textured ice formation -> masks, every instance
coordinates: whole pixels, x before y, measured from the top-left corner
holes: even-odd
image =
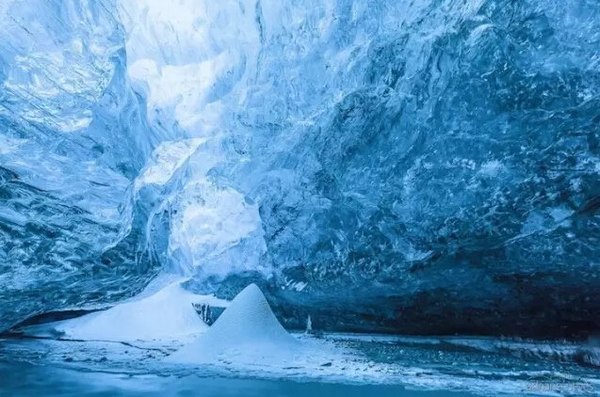
[[[250,284],[236,296],[229,306],[211,327],[194,341],[168,357],[168,361],[194,364],[215,362],[219,359],[223,360],[248,363],[255,362],[275,361],[280,362],[293,360],[297,356],[307,353],[305,347],[285,330],[276,318],[263,294],[255,284]]]
[[[186,289],[229,297],[253,280],[260,284],[285,326],[301,328],[309,314],[315,329],[442,333],[494,333],[545,336],[585,335],[600,330],[600,261],[600,112],[600,5],[595,1],[424,0],[410,1],[327,0],[279,2],[273,0],[211,1],[8,1],[0,6],[0,238],[0,329],[38,313],[70,307],[93,307],[133,296],[161,271],[191,277]]]
[[[0,297],[3,304],[0,319],[2,329],[32,314],[66,307],[91,305],[120,299],[139,291],[156,272],[157,263],[144,253],[145,238],[133,221],[133,202],[130,192],[130,185],[152,149],[155,136],[146,124],[145,109],[127,82],[123,30],[109,3],[71,1],[57,2],[9,0],[0,5],[0,101]]]

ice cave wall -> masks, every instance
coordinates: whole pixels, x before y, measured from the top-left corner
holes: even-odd
[[[0,209],[2,285],[11,286],[3,296],[2,325],[38,311],[114,301],[137,292],[160,268],[190,276],[189,288],[231,297],[251,280],[261,285],[288,326],[299,326],[309,313],[316,327],[337,330],[443,333],[464,332],[562,336],[592,332],[599,328],[600,164],[600,5],[589,0],[545,1],[428,0],[416,1],[241,1],[237,2],[124,0],[116,2],[39,2],[45,12],[32,14],[30,2],[14,1],[0,9],[7,40],[2,41],[2,158],[4,203]]]
[[[144,102],[130,87],[126,73],[126,58],[123,29],[110,2],[80,1],[4,1],[0,7],[0,178],[0,329],[32,315],[52,310],[90,306],[126,297],[143,287],[160,265],[145,248],[143,210],[134,215],[134,195],[130,184],[144,165],[158,138],[147,125]]]

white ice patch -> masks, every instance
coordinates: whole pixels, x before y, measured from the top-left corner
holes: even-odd
[[[79,318],[58,323],[53,329],[71,339],[117,341],[150,340],[171,340],[204,332],[208,327],[200,318],[192,304],[205,303],[211,305],[225,306],[228,302],[219,300],[212,296],[202,296],[191,293],[183,289],[179,280],[159,290],[140,294],[137,299],[128,301],[104,311],[92,313]]]
[[[254,0],[244,0],[233,2],[186,0],[171,2],[148,0],[125,0],[118,3],[119,15],[126,33],[127,41],[128,75],[136,86],[144,92],[147,100],[149,122],[162,125],[174,123],[192,136],[210,136],[222,126],[220,100],[230,95],[234,102],[246,86],[244,82],[254,74],[260,48],[259,28],[256,22],[255,10],[258,6]],[[228,26],[221,30],[219,26]]]
[[[478,173],[482,176],[492,178],[497,177],[502,171],[504,167],[500,161],[496,160],[490,160],[490,161],[483,163]]]
[[[28,141],[24,139],[19,139],[8,137],[9,136],[0,135],[0,155],[5,155],[17,150],[21,145]]]
[[[278,359],[294,355],[301,346],[299,341],[290,335],[281,325],[272,312],[263,294],[256,285],[251,284],[238,294],[229,307],[209,330],[192,343],[184,347],[169,357],[168,361],[188,363],[201,363],[212,362],[220,357],[245,361],[259,359]]]
[[[238,294],[231,304],[208,331],[167,358],[171,362],[191,364],[207,364],[223,362],[244,365],[286,366],[316,359],[319,363],[323,361],[316,346],[309,341],[300,341],[288,333],[277,320],[263,294],[256,285],[251,284]]]
[[[262,270],[259,264],[260,255],[266,250],[258,205],[250,202],[240,193],[234,189],[217,187],[211,181],[198,179],[189,183],[179,192],[176,203],[178,211],[173,215],[169,245],[170,254],[176,258],[183,258],[183,265],[200,270],[205,274],[224,276],[233,271],[252,270]]]
[[[157,184],[162,185],[167,183],[175,173],[197,149],[201,145],[207,140],[200,138],[177,141],[162,142],[154,151],[152,159],[142,172],[141,176],[136,179],[135,184],[135,189],[138,190],[143,186],[149,184]]]

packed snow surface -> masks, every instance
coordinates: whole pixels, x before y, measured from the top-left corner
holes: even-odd
[[[190,363],[204,363],[222,359],[239,362],[266,361],[264,360],[290,361],[310,353],[306,343],[302,343],[287,332],[276,318],[262,292],[255,284],[251,284],[238,294],[230,305],[210,328],[193,342],[171,355],[168,360],[173,362]]]
[[[48,331],[49,329],[67,339],[117,341],[127,341],[170,340],[192,336],[205,331],[209,327],[200,317],[193,304],[204,304],[224,307],[229,303],[210,296],[199,296],[186,291],[181,285],[181,281],[176,281],[155,292],[149,287],[149,292],[138,297],[117,305],[109,309],[88,314],[81,317],[53,324],[48,324],[38,328]]]

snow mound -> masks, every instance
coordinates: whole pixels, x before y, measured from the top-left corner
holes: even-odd
[[[55,331],[61,333],[67,338],[87,340],[124,341],[140,340],[176,339],[206,331],[208,325],[204,323],[195,310],[193,304],[203,303],[224,305],[228,302],[220,302],[212,296],[202,296],[193,294],[183,289],[180,282],[175,282],[157,291],[151,289],[148,294],[143,293],[140,299],[124,302],[105,311],[92,313],[76,319],[60,322],[54,326]]]
[[[183,363],[204,363],[217,361],[221,359],[239,362],[258,362],[262,363],[294,360],[306,353],[307,346],[299,341],[287,332],[276,318],[262,292],[255,284],[251,284],[238,294],[212,327],[190,344],[182,348],[167,358],[168,361]]]

